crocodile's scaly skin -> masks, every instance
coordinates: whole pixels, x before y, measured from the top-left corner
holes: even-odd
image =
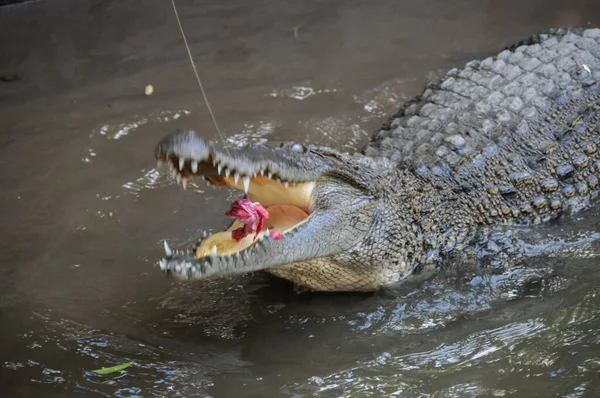
[[[587,205],[593,196],[597,196],[600,171],[600,29],[586,30],[557,30],[538,35],[482,61],[471,61],[463,70],[453,69],[440,80],[429,85],[421,95],[405,104],[386,127],[377,133],[364,150],[365,155],[388,157],[407,167],[465,192],[464,198],[479,211],[479,222],[511,222],[526,223],[540,221],[561,209],[575,210]]]

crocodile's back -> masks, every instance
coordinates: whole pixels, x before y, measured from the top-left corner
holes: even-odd
[[[482,61],[472,61],[462,70],[452,70],[441,79],[429,85],[421,95],[405,104],[385,128],[378,132],[363,151],[370,156],[383,156],[396,160],[399,164],[446,183],[455,188],[473,192],[468,196],[475,208],[481,206],[482,219],[496,219],[516,220],[526,222],[557,213],[561,209],[585,206],[597,194],[600,166],[600,29],[580,30],[561,29],[538,35]]]

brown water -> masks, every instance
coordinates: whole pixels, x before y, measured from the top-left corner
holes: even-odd
[[[523,266],[501,276],[444,274],[417,285],[388,289],[374,295],[326,294],[296,294],[290,284],[261,273],[185,285],[164,277],[153,264],[162,256],[161,240],[177,245],[192,241],[202,229],[221,229],[228,223],[223,213],[236,193],[211,190],[199,181],[185,192],[157,172],[153,156],[155,142],[177,127],[192,127],[217,140],[191,70],[169,1],[77,1],[45,0],[0,8],[0,175],[2,219],[0,237],[0,397],[89,395],[94,396],[397,396],[416,397],[533,396],[590,397],[600,393],[600,207],[520,234],[527,253]],[[418,0],[260,1],[178,1],[179,11],[214,110],[226,138],[235,144],[266,139],[320,143],[346,150],[359,148],[402,100],[418,93],[427,81],[448,69],[497,52],[504,46],[554,26],[591,26],[599,21],[600,3],[595,0],[467,1]],[[101,376],[89,370],[134,361],[127,371]],[[528,274],[552,269],[552,276],[525,283]],[[156,88],[153,96],[143,95],[147,83]]]

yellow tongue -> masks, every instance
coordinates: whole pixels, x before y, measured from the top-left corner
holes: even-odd
[[[255,234],[253,233],[245,237],[238,242],[232,239],[232,231],[245,225],[236,219],[226,231],[216,233],[203,240],[196,250],[196,258],[207,256],[214,254],[220,255],[233,254],[250,246],[255,242]],[[266,208],[269,213],[269,218],[265,220],[263,229],[258,235],[257,239],[266,233],[266,229],[276,229],[283,234],[307,218],[308,214],[297,207],[290,205],[274,205]],[[216,252],[213,248],[216,247]]]

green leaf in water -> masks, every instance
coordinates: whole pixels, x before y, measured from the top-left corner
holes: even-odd
[[[103,368],[95,370],[92,370],[92,372],[103,375],[112,373],[120,371],[129,367],[133,362],[130,362],[122,364],[111,367]]]

